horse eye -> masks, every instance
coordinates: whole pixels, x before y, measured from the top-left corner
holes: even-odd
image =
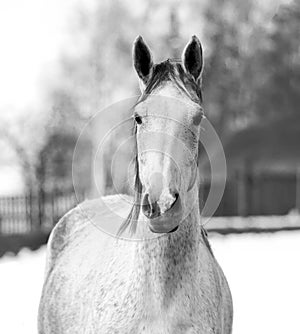
[[[135,115],[134,118],[137,124],[140,124],[138,125],[142,124],[142,119],[139,115]]]

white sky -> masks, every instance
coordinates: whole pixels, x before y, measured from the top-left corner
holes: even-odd
[[[49,67],[55,69],[58,60],[62,50],[70,40],[70,25],[72,17],[78,5],[82,5],[83,0],[26,0],[1,0],[0,7],[0,113],[23,112],[30,107],[35,106],[38,102],[41,91],[40,85],[42,75],[45,70],[49,71]]]
[[[78,7],[90,8],[95,0],[0,0],[0,124],[13,124],[18,119],[23,119],[24,115],[33,116],[33,112],[42,112],[42,99],[45,93],[45,77],[57,77],[59,58],[64,50],[72,49],[72,26],[75,22]],[[1,142],[2,151],[0,169],[0,195],[18,193],[22,190],[22,179],[18,166],[3,164],[2,160],[10,156],[6,142]]]

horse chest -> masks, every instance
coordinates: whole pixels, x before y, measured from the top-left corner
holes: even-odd
[[[113,333],[117,334],[164,333],[210,333],[218,316],[217,314],[208,314],[207,310],[215,309],[216,301],[210,281],[202,278],[211,275],[202,258],[201,272],[193,257],[186,253],[183,261],[177,254],[170,250],[158,251],[156,245],[138,250],[136,244],[116,242],[115,247],[97,249],[99,243],[96,238],[89,238],[83,253],[76,245],[67,247],[50,275],[46,285],[45,295],[51,296],[50,301],[45,304],[48,314],[47,318],[52,319],[61,333]],[[200,252],[204,257],[206,252]]]
[[[157,334],[162,333],[166,334],[171,333],[187,333],[182,329],[192,328],[193,324],[199,321],[198,312],[199,308],[195,296],[198,294],[194,292],[193,298],[185,289],[175,292],[172,296],[167,294],[164,287],[154,285],[151,289],[145,287],[141,281],[137,282],[132,279],[132,284],[129,286],[121,282],[117,286],[113,287],[107,286],[108,290],[106,291],[105,296],[96,307],[96,316],[94,320],[104,332],[120,333],[124,334],[145,333]]]
[[[166,271],[160,268],[137,268],[137,266],[132,267],[128,262],[119,273],[111,282],[102,282],[97,290],[99,295],[96,310],[96,314],[95,321],[99,323],[103,331],[104,327],[107,332],[122,333],[162,333],[166,334],[171,333],[189,333],[185,331],[196,323],[203,322],[199,317],[201,317],[201,294],[200,290],[195,289],[194,281],[187,275],[183,277],[179,276],[170,271]]]

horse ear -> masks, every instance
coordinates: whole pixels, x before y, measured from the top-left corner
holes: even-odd
[[[152,55],[150,50],[149,48],[141,36],[138,36],[134,42],[133,47],[133,61],[134,67],[139,77],[143,82],[145,84],[149,78],[150,77],[153,65]]]
[[[202,47],[200,42],[198,38],[194,35],[185,48],[182,55],[182,63],[185,71],[189,74],[197,81],[200,77],[202,73],[203,67],[203,56]]]

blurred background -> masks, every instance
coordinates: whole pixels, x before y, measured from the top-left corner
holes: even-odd
[[[300,250],[300,115],[300,3],[296,0],[226,0],[151,1],[147,0],[120,1],[72,0],[59,1],[31,0],[3,0],[0,4],[0,151],[0,333],[35,333],[37,307],[42,285],[45,256],[45,244],[53,227],[61,216],[80,201],[94,193],[91,171],[91,161],[96,148],[97,135],[104,123],[113,121],[104,118],[90,128],[90,136],[84,139],[80,172],[79,196],[75,196],[72,181],[72,158],[77,139],[83,127],[96,113],[114,102],[139,94],[138,82],[132,67],[131,54],[132,43],[137,35],[142,35],[152,50],[156,62],[181,56],[182,50],[192,35],[196,34],[203,44],[205,60],[203,79],[204,110],[222,141],[227,161],[228,173],[224,196],[212,220],[207,226],[216,255],[224,269],[232,289],[235,309],[234,333],[299,333],[300,325],[296,320],[300,303],[298,257]],[[115,193],[111,180],[117,177],[119,183],[117,188],[123,192],[130,192],[130,185],[123,181],[127,176],[118,170],[110,172],[111,154],[121,138],[114,138],[107,147],[101,161],[101,192],[107,194]],[[201,175],[200,206],[204,205],[210,187],[209,162],[205,163],[205,152],[199,152],[203,159]],[[114,123],[128,117],[130,111],[125,110],[113,118]],[[130,147],[124,152],[124,159],[130,159]]]

